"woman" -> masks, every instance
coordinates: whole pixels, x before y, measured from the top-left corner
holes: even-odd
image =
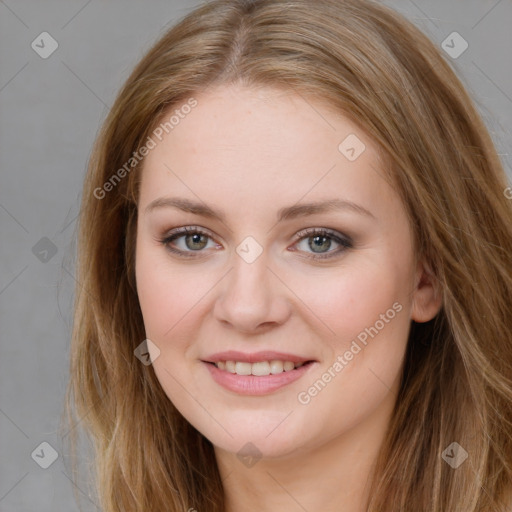
[[[438,50],[416,27],[388,8],[366,0],[270,1],[215,0],[195,10],[166,34],[141,61],[123,87],[98,138],[84,186],[79,238],[77,288],[68,399],[70,415],[93,435],[99,496],[104,511],[251,511],[255,510],[396,511],[504,511],[512,509],[512,216],[505,174],[494,146],[466,91]]]

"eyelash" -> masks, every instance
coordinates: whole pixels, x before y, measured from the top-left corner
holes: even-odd
[[[329,238],[333,240],[342,247],[337,250],[322,255],[308,256],[314,260],[323,260],[333,258],[339,255],[349,249],[353,248],[353,244],[350,238],[344,235],[340,236],[334,231],[324,228],[307,228],[297,233],[297,238],[296,243],[308,238],[319,236]],[[162,239],[159,240],[169,251],[180,256],[193,258],[198,256],[190,253],[203,251],[184,251],[173,248],[169,245],[175,240],[187,235],[194,234],[204,235],[212,239],[211,234],[197,226],[185,226],[187,227],[178,228]]]

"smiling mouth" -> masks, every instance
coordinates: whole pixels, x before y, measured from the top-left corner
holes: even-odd
[[[314,361],[308,361],[297,363],[290,361],[275,360],[255,362],[254,363],[228,360],[226,361],[206,362],[225,372],[242,376],[261,376],[278,375],[286,372],[292,372],[297,369],[304,366],[305,367],[313,363]]]

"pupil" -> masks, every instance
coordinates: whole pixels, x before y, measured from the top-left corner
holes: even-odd
[[[191,239],[192,239],[192,244],[200,244],[200,247],[190,247],[188,243],[187,243],[187,247],[190,249],[200,249],[204,247],[205,245],[204,240],[202,244],[201,243],[201,238],[204,236],[196,232],[196,234],[189,235],[187,238],[187,242]]]
[[[314,246],[313,247],[310,243],[310,247],[313,249],[318,248],[322,248],[323,245],[325,249],[328,249],[330,244],[330,240],[328,237],[322,236],[315,236],[314,238],[313,236],[314,243],[313,241]],[[324,241],[324,243],[319,243],[320,239]]]

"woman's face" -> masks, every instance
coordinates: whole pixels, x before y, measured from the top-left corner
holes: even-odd
[[[219,449],[234,453],[253,447],[264,456],[275,457],[312,450],[356,428],[370,430],[388,419],[395,401],[411,319],[424,322],[435,315],[439,305],[420,265],[415,263],[410,225],[398,196],[386,180],[374,144],[354,123],[301,96],[272,89],[259,90],[222,86],[197,96],[195,108],[182,108],[173,123],[153,133],[154,146],[145,158],[140,194],[136,252],[136,280],[147,337],[155,345],[153,367],[162,388],[181,414]]]

